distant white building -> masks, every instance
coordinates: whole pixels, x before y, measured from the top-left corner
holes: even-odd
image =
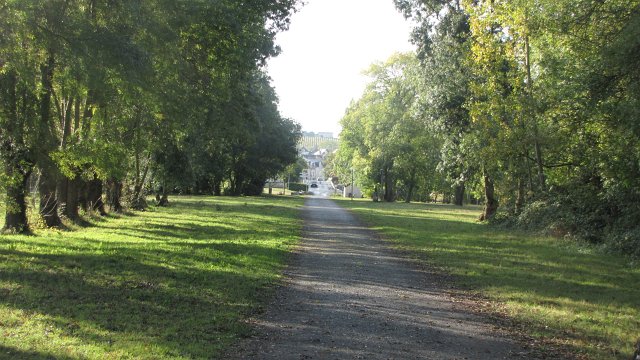
[[[326,180],[326,175],[324,171],[325,165],[324,161],[327,155],[328,155],[338,147],[338,139],[334,138],[332,132],[320,132],[316,133],[312,132],[303,132],[303,136],[298,144],[298,150],[299,156],[303,158],[307,163],[307,168],[303,170],[302,175],[303,181],[308,184],[319,179]]]
[[[323,158],[328,154],[328,150],[326,149],[321,149],[313,153],[314,156]]]
[[[307,163],[307,168],[303,171],[305,182],[309,183],[313,181],[317,181],[319,179],[324,179],[325,175],[324,174],[324,165],[322,156],[316,156],[315,153],[307,156],[303,156]]]
[[[307,157],[307,156],[311,155],[311,152],[307,149],[304,147],[302,147],[298,149],[299,155],[303,157]]]

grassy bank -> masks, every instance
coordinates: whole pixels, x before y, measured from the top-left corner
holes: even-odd
[[[227,198],[173,197],[170,208],[156,208],[129,216],[94,219],[94,226],[65,232],[41,231],[35,236],[0,236],[0,358],[113,359],[167,359],[212,358],[233,339],[245,335],[248,330],[239,320],[260,308],[268,293],[267,286],[277,280],[289,249],[297,241],[301,225],[297,215],[302,200],[283,198]]]
[[[496,301],[498,307],[536,337],[566,345],[576,353],[595,359],[628,359],[631,355],[633,342],[640,337],[640,265],[622,257],[602,254],[566,241],[496,230],[475,221],[480,213],[480,208],[459,208],[452,206],[416,204],[387,204],[359,201],[340,201],[341,205],[352,209],[359,217],[403,248],[413,252],[430,263],[454,275],[461,287],[476,291]]]

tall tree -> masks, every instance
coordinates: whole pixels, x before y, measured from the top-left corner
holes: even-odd
[[[395,201],[398,194],[397,187],[402,185],[404,198],[410,200],[422,176],[433,176],[435,165],[430,160],[439,152],[438,139],[426,125],[423,112],[419,110],[418,93],[421,82],[418,61],[412,54],[398,54],[391,57],[386,63],[373,64],[367,73],[372,78],[361,99],[351,105],[341,122],[343,128],[338,158],[335,164],[341,165],[345,174],[349,168],[356,168],[361,182],[369,191],[378,193],[380,197],[386,201]],[[430,175],[428,165],[434,165]]]
[[[143,204],[145,183],[149,177],[161,177],[160,167],[171,168],[170,164],[155,163],[155,172],[150,171],[152,160],[171,159],[175,156],[151,156],[160,153],[181,154],[189,174],[202,174],[205,162],[212,159],[216,162],[214,182],[219,184],[231,165],[226,144],[243,143],[246,129],[257,122],[255,114],[246,111],[244,105],[259,106],[250,93],[256,89],[255,76],[266,59],[278,52],[273,40],[276,33],[287,27],[290,16],[297,4],[296,0],[251,1],[242,5],[233,1],[199,2],[72,0],[0,1],[2,38],[0,42],[0,87],[3,94],[0,115],[3,170],[2,180],[8,195],[6,229],[13,231],[27,231],[25,195],[27,179],[34,169],[40,174],[40,212],[49,226],[60,225],[59,211],[71,219],[78,218],[78,208],[104,213],[103,199],[104,181],[108,186],[108,201],[117,212],[121,207],[120,196],[129,192],[132,204]],[[297,127],[280,119],[274,136],[284,136],[286,142],[295,137]],[[276,171],[284,165],[266,161],[271,167],[265,173]],[[187,139],[207,147],[202,149],[187,146]],[[220,131],[228,120],[236,126]],[[289,155],[279,155],[278,160],[289,162]],[[131,189],[124,185],[126,180],[132,183]]]

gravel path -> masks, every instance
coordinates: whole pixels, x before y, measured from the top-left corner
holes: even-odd
[[[456,308],[444,293],[442,288],[425,273],[390,249],[387,244],[331,200],[313,198],[307,200],[304,210],[305,226],[303,240],[286,273],[286,284],[279,290],[275,300],[260,319],[255,319],[256,335],[240,343],[226,357],[242,359],[488,359],[521,358],[526,352],[512,340],[495,335],[491,326],[475,315]]]

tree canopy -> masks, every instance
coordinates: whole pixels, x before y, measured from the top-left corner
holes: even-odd
[[[578,1],[519,0],[515,1],[483,1],[395,0],[397,8],[417,23],[412,36],[418,50],[414,60],[408,55],[394,56],[385,64],[374,65],[370,71],[373,80],[360,99],[353,103],[342,120],[341,149],[335,163],[357,168],[363,185],[373,193],[382,184],[385,188],[383,199],[424,199],[440,195],[457,204],[476,199],[486,204],[482,219],[504,221],[524,227],[542,228],[553,233],[606,243],[639,254],[640,232],[635,220],[640,216],[640,145],[638,111],[640,103],[638,60],[640,45],[640,3],[634,0]]]
[[[166,203],[169,192],[254,194],[266,180],[296,160],[295,145],[300,134],[299,125],[278,113],[276,95],[262,67],[267,59],[279,53],[274,41],[275,34],[287,28],[290,17],[298,5],[297,0],[176,2],[171,1],[35,0],[1,0],[0,6],[0,139],[2,170],[1,185],[6,193],[5,231],[28,231],[25,197],[28,184],[35,184],[40,202],[37,210],[49,226],[60,225],[59,214],[76,220],[79,210],[104,212],[103,192],[112,210],[119,211],[124,201],[134,207],[144,206],[146,192],[156,190],[160,204]]]

